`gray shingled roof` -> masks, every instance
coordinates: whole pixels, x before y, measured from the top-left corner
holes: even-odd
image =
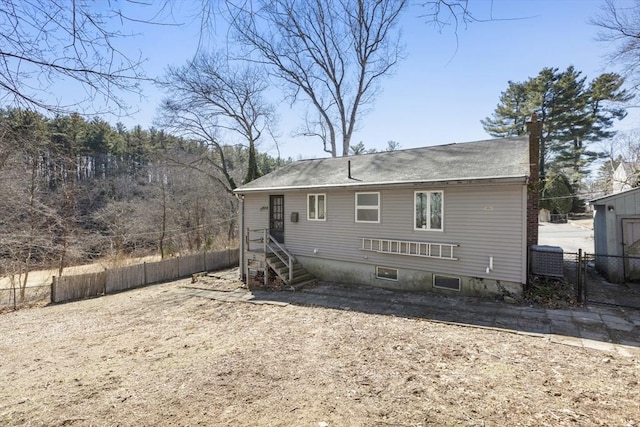
[[[429,182],[510,178],[524,178],[529,176],[529,168],[528,137],[516,137],[427,147],[336,158],[328,158],[296,161],[236,189],[237,193],[260,191],[310,188],[363,186]],[[351,178],[348,177],[348,161],[351,161]]]

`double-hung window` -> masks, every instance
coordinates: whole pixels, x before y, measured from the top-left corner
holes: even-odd
[[[307,203],[307,219],[314,221],[326,221],[326,194],[308,194]]]
[[[414,221],[414,229],[419,230],[432,230],[443,231],[443,191],[416,191],[414,201],[415,212]]]
[[[380,192],[359,192],[355,194],[355,222],[359,222],[380,223]]]

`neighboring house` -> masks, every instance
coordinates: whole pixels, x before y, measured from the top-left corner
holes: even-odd
[[[633,188],[628,190],[595,199],[590,202],[594,207],[594,243],[596,259],[596,268],[606,276],[611,282],[623,282],[627,280],[640,280],[640,258],[635,259],[629,257],[640,257],[640,188]]]
[[[248,280],[269,265],[279,272],[285,283],[296,282],[296,271],[304,268],[319,279],[347,284],[363,284],[401,290],[462,293],[468,295],[520,295],[527,278],[527,247],[537,243],[538,208],[537,185],[529,185],[531,177],[537,184],[538,162],[538,146],[534,138],[520,137],[471,142],[346,157],[297,161],[234,190],[241,199],[241,262],[243,279]],[[277,252],[279,256],[264,256],[264,249]]]
[[[626,162],[622,161],[614,171],[612,178],[612,193],[618,193],[638,186],[638,176],[640,169],[640,164],[633,162]]]

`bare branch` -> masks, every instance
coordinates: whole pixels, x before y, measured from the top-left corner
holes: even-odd
[[[134,35],[131,24],[138,23],[162,25],[178,25],[166,21],[162,15],[167,13],[168,0],[158,8],[142,2],[127,2],[128,6],[138,11],[151,10],[153,14],[149,19],[126,14],[120,9],[117,3],[87,2],[76,0],[5,0],[0,3],[0,100],[6,105],[47,111],[59,114],[68,113],[81,107],[85,111],[93,110],[97,113],[125,114],[128,108],[121,95],[128,92],[141,94],[140,83],[149,80],[144,74],[142,56],[126,52],[120,42]]]
[[[605,42],[615,46],[607,58],[613,63],[622,65],[624,76],[633,82],[633,89],[637,89],[640,85],[640,2],[635,2],[631,7],[625,7],[621,6],[614,0],[605,0],[601,13],[590,21],[593,25],[600,27],[597,40]]]
[[[351,137],[364,106],[374,101],[380,78],[391,73],[401,56],[398,34],[396,28],[399,18],[407,3],[403,0],[339,0],[332,2],[317,0],[298,2],[294,0],[264,0],[257,2],[247,2],[227,0],[227,9],[229,22],[238,41],[248,48],[247,57],[267,65],[271,75],[284,84],[292,103],[299,102],[301,94],[319,117],[312,129],[308,129],[303,134],[321,136],[325,150],[335,156],[348,154]],[[318,132],[316,124],[322,126],[322,132]]]
[[[227,188],[232,190],[236,187],[226,166],[222,145],[219,141],[222,136],[229,137],[235,133],[249,149],[249,163],[245,183],[259,176],[255,160],[256,146],[264,130],[270,125],[273,115],[273,107],[263,101],[262,94],[268,87],[262,76],[264,75],[254,68],[235,69],[222,54],[206,54],[202,53],[183,67],[170,67],[161,85],[168,93],[168,99],[163,103],[161,124],[185,135],[195,136],[210,144],[218,153],[220,162],[215,168],[224,175],[227,182]]]

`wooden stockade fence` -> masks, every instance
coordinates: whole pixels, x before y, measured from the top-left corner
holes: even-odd
[[[53,277],[51,293],[51,302],[61,302],[81,299],[105,294],[106,276],[106,271],[96,273],[89,273],[80,275],[57,277]]]
[[[215,252],[206,252],[187,256],[172,258],[156,262],[140,264],[121,268],[108,269],[103,272],[69,276],[54,277],[51,287],[51,302],[56,303],[70,301],[123,291],[152,284],[187,277],[192,274],[204,271],[213,271],[231,267],[239,264],[239,248]]]

